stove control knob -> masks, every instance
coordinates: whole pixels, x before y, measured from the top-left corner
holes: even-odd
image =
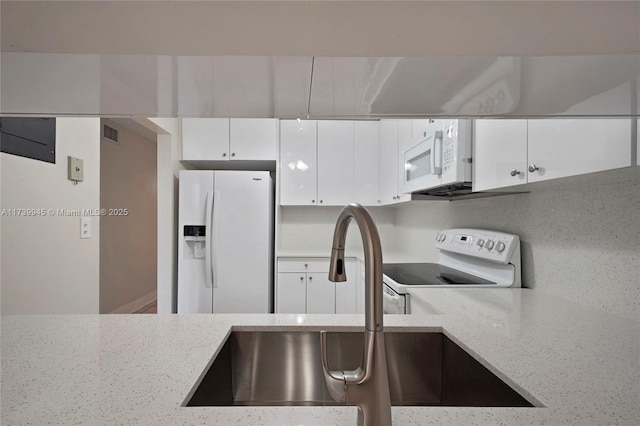
[[[485,242],[483,239],[479,239],[477,240],[477,244],[479,247],[483,247],[483,246]]]
[[[496,250],[500,253],[501,253],[505,250],[506,246],[505,243],[501,242],[498,242],[496,246]]]
[[[444,242],[446,238],[446,234],[441,234],[440,241],[440,242]]]
[[[485,248],[489,250],[491,250],[494,246],[494,242],[491,240],[487,240],[486,245],[485,243]]]

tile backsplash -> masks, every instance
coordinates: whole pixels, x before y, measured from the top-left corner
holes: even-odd
[[[458,201],[403,205],[397,208],[395,222],[397,246],[402,248],[403,256],[416,260],[430,260],[437,256],[432,241],[439,229],[458,227],[472,227],[494,229],[517,234],[521,237],[523,286],[548,292],[564,298],[636,320],[640,317],[640,183],[636,175],[624,174],[620,180],[598,183],[585,183],[557,188],[535,189],[531,193]]]

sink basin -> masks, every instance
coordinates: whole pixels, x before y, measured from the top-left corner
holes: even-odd
[[[338,405],[330,396],[324,382],[321,360],[319,331],[233,331],[213,362],[190,393],[184,405],[189,406],[318,406]],[[393,406],[476,406],[533,407],[531,403],[477,361],[441,332],[384,332],[391,400]],[[328,361],[330,370],[351,370],[360,365],[363,348],[363,332],[333,332],[328,334]]]

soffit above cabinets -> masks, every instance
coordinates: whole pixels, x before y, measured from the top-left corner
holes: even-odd
[[[572,116],[587,115],[638,115],[638,90],[640,79],[640,55],[619,55],[612,56],[511,57],[507,56],[466,56],[410,58],[359,58],[327,57],[315,58],[310,107],[310,116],[315,118],[350,117],[383,117],[458,116],[469,117],[496,116],[535,116],[558,115]]]
[[[70,54],[2,52],[0,114],[132,116],[309,118],[364,118],[444,116],[459,117],[614,116],[639,115],[640,55],[540,56],[525,57],[513,56],[355,57],[253,56],[179,56]]]
[[[211,117],[300,117],[307,114],[312,68],[312,57],[220,56],[85,55],[80,54],[24,53],[2,52],[0,114],[15,114],[130,116]]]

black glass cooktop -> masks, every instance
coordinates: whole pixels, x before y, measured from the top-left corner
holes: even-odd
[[[421,285],[426,286],[433,285],[496,284],[496,283],[441,265],[436,263],[387,263],[383,265],[383,273],[399,284],[408,285]]]

